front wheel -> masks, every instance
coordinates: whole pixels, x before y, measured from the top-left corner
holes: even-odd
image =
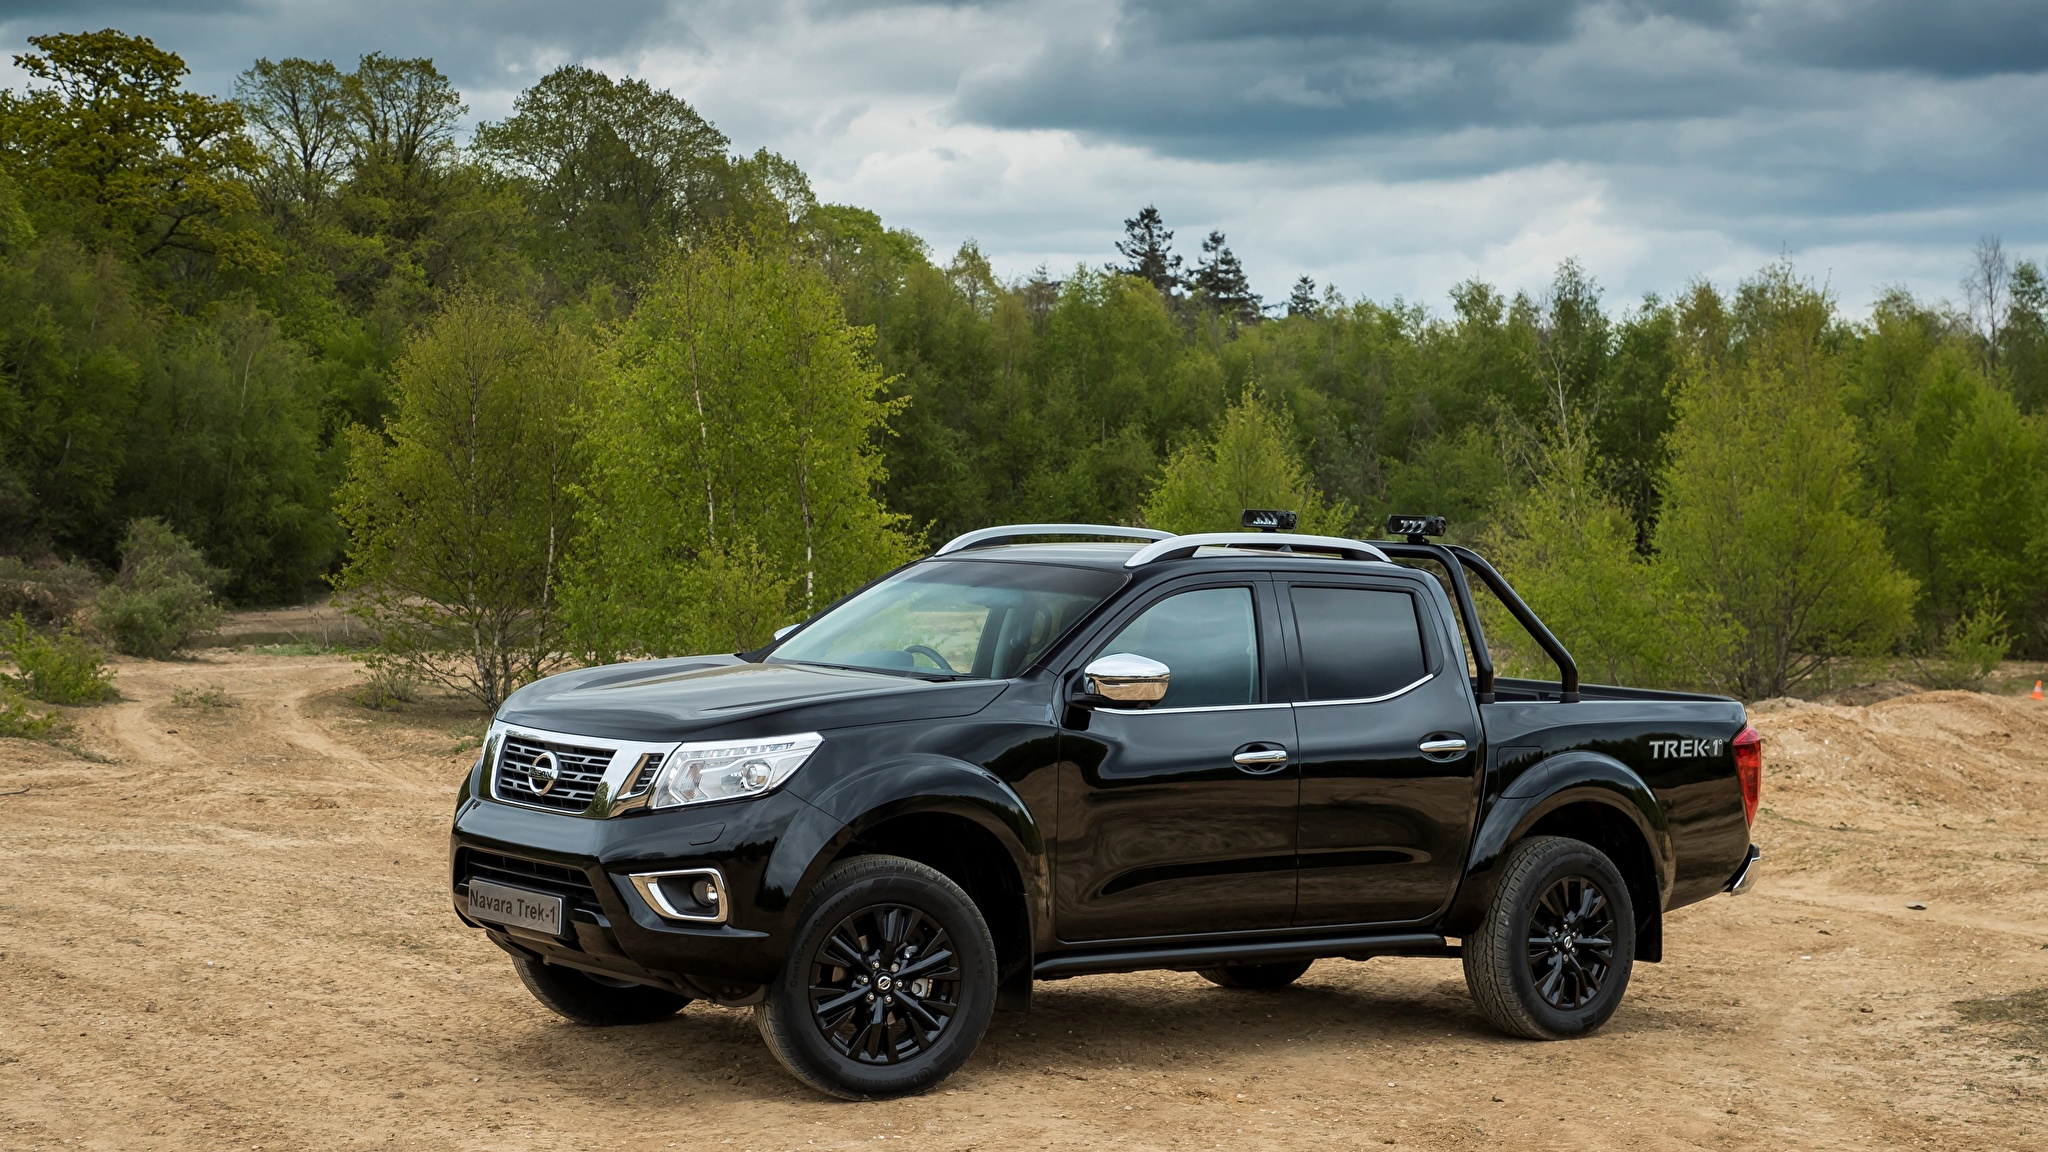
[[[1618,1007],[1631,974],[1635,941],[1635,920],[1629,891],[1614,864],[1594,846],[1569,838],[1544,836],[1523,841],[1507,854],[1499,884],[1481,925],[1463,940],[1463,965],[1469,988],[1483,1015],[1503,1032],[1534,1039],[1564,1039],[1589,1033],[1604,1024]]]
[[[978,1045],[993,1014],[997,960],[991,934],[976,905],[952,880],[928,866],[897,857],[871,856],[841,862],[825,873],[798,926],[783,970],[755,1011],[758,1027],[770,1050],[792,1075],[821,1092],[847,1099],[885,1098],[923,1091],[962,1066]]]

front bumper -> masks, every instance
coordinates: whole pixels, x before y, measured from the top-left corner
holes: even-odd
[[[780,791],[748,800],[598,819],[548,812],[471,797],[458,810],[451,836],[451,890],[457,916],[512,952],[717,1000],[740,1002],[779,971],[794,911],[813,854],[803,846],[830,842],[837,824],[790,792]],[[472,876],[563,896],[568,908],[562,935],[474,920],[467,913],[467,883]],[[714,868],[724,882],[724,922],[682,921],[662,916],[632,881],[633,874]]]

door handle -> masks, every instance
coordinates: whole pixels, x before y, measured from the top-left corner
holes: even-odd
[[[1426,739],[1419,744],[1419,751],[1429,755],[1445,755],[1465,752],[1469,746],[1465,738],[1452,736]]]
[[[1238,751],[1233,757],[1234,762],[1241,767],[1249,769],[1267,769],[1284,765],[1289,760],[1289,753],[1283,748],[1268,748]]]

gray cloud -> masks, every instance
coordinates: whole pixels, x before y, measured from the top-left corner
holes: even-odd
[[[942,254],[971,234],[1009,271],[1106,259],[1120,219],[1156,200],[1185,239],[1222,227],[1264,291],[1277,295],[1301,271],[1376,296],[1436,297],[1454,279],[1484,274],[1526,287],[1564,255],[1580,254],[1619,296],[1744,267],[1785,251],[1839,272],[1855,300],[1883,280],[1947,292],[1978,233],[2001,232],[2024,253],[2048,238],[2048,7],[2039,0],[1155,0],[475,0],[0,0],[0,48],[18,51],[29,33],[111,26],[149,35],[189,60],[195,86],[222,94],[256,56],[309,55],[347,63],[366,51],[432,56],[463,90],[478,118],[494,117],[547,68],[570,60],[642,75],[687,97],[746,149],[767,145],[804,164],[827,197],[862,204],[928,237]]]

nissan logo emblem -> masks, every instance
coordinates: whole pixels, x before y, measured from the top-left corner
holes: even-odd
[[[552,753],[543,751],[536,756],[528,770],[528,787],[536,795],[547,795],[560,779],[560,769],[556,758]]]

